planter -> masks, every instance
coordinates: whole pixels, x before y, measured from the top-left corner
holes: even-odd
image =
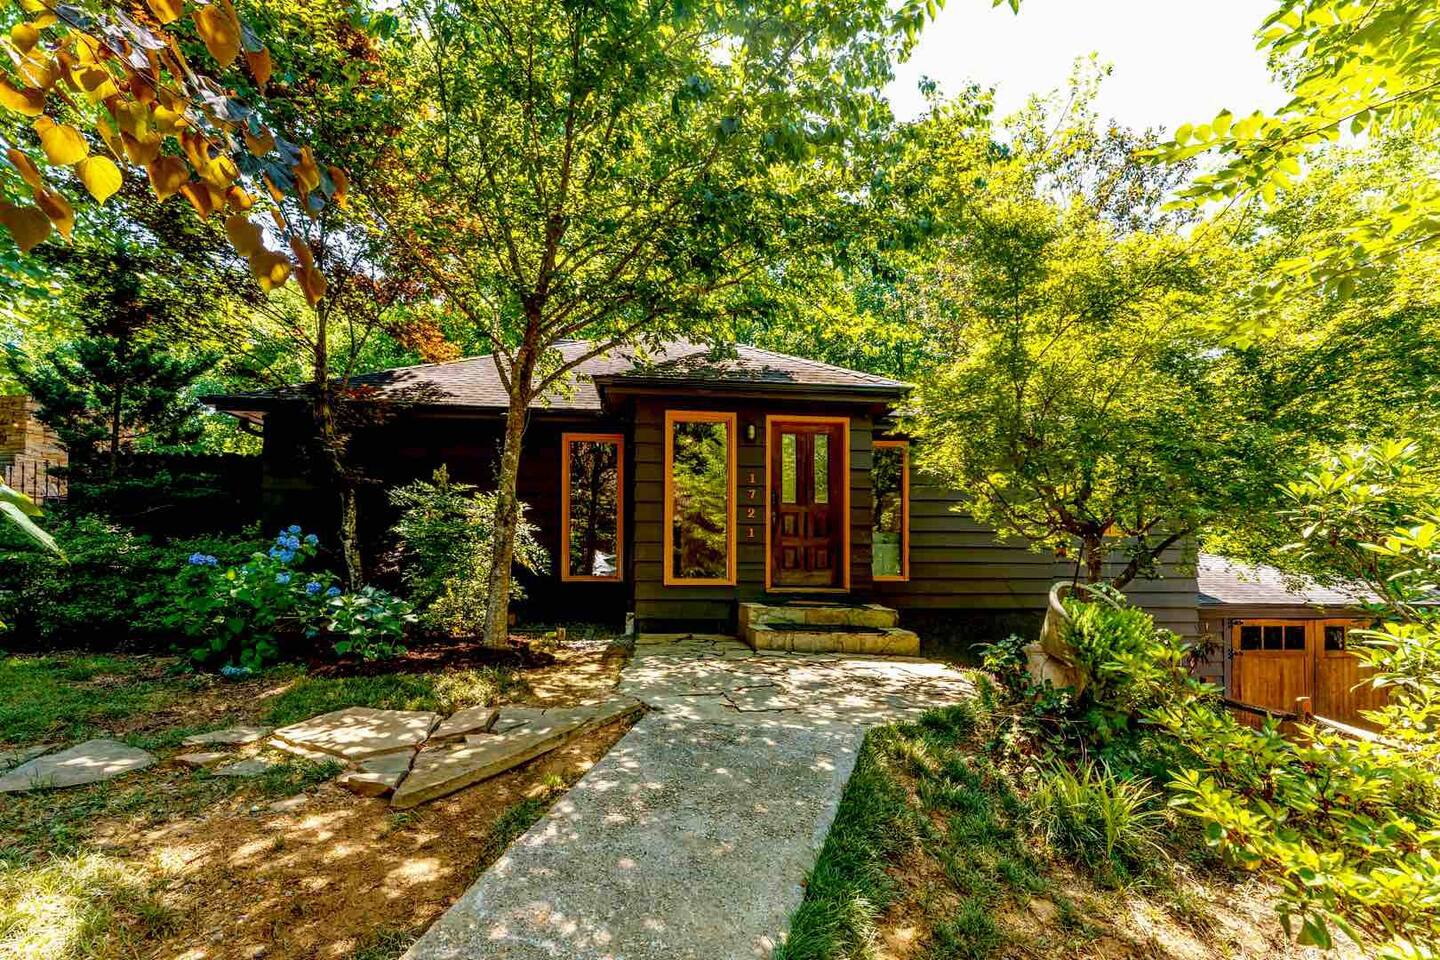
[[[1050,683],[1053,687],[1073,687],[1078,697],[1087,684],[1084,673],[1077,665],[1073,651],[1063,637],[1069,618],[1062,601],[1073,591],[1069,582],[1060,582],[1053,585],[1049,592],[1046,612],[1038,641],[1023,648],[1027,659],[1026,669],[1034,681],[1041,684]]]

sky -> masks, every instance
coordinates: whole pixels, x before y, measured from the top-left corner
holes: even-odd
[[[1024,0],[1017,15],[1005,4],[993,9],[989,0],[949,0],[937,19],[926,26],[912,58],[900,66],[888,92],[896,117],[911,120],[926,109],[916,85],[923,76],[937,81],[943,93],[953,93],[972,81],[997,88],[997,111],[1002,117],[1022,105],[1029,95],[1064,87],[1075,59],[1096,52],[1115,69],[1101,87],[1098,114],[1134,128],[1166,127],[1210,121],[1223,107],[1239,114],[1278,107],[1287,97],[1268,75],[1263,54],[1255,49],[1253,33],[1274,4],[1262,0],[1105,0]]]

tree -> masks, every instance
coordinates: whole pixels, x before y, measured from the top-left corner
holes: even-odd
[[[1440,10],[1431,0],[1280,0],[1257,32],[1261,47],[1268,51],[1272,68],[1293,95],[1274,115],[1256,111],[1242,117],[1225,109],[1207,124],[1179,126],[1165,153],[1172,160],[1213,153],[1222,161],[1218,169],[1198,177],[1181,196],[1194,203],[1221,201],[1229,205],[1257,199],[1268,205],[1304,178],[1303,165],[1347,135],[1373,139],[1396,137],[1420,143],[1432,138],[1440,113]],[[1440,183],[1432,155],[1424,168],[1383,185],[1385,205],[1349,222],[1335,241],[1321,248],[1301,251],[1272,275],[1269,286],[1274,302],[1299,279],[1326,286],[1345,296],[1370,271],[1403,252],[1433,245],[1440,236]]]
[[[1215,376],[1226,353],[1212,327],[1228,249],[1211,247],[1216,233],[1185,235],[1183,218],[1165,209],[1165,196],[1189,171],[1147,164],[1139,155],[1153,142],[1097,120],[1089,111],[1091,81],[1082,80],[1065,109],[1034,103],[1002,130],[973,129],[974,114],[941,112],[928,122],[937,128],[917,142],[923,151],[937,150],[933,166],[943,232],[921,255],[931,266],[915,275],[933,306],[926,311],[940,355],[952,357],[921,379],[914,425],[921,439],[916,462],[968,494],[967,510],[1005,535],[1019,536],[1064,556],[1078,547],[1077,564],[1091,583],[1105,579],[1105,560],[1119,549],[1129,560],[1110,580],[1116,587],[1152,572],[1158,558],[1217,516],[1275,503],[1278,449],[1288,440]]]
[[[655,0],[585,0],[577,3],[464,0],[457,4],[412,0],[402,5],[420,88],[410,124],[395,146],[412,180],[384,189],[363,183],[390,225],[393,245],[410,250],[435,294],[488,342],[509,400],[496,483],[497,522],[486,619],[487,642],[505,642],[518,505],[515,489],[522,437],[531,403],[564,383],[575,366],[622,343],[651,343],[679,329],[700,335],[726,295],[795,251],[839,239],[834,209],[861,186],[845,182],[844,151],[859,137],[883,129],[889,116],[880,91],[926,13],[926,4],[909,0],[895,11],[883,0],[763,0],[759,3],[674,4]],[[555,345],[568,338],[591,341],[591,348],[562,361]]]

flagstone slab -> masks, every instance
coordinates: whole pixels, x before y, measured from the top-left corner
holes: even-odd
[[[336,778],[336,784],[360,796],[369,797],[382,797],[392,793],[404,778],[404,773],[372,773],[360,771],[349,771]]]
[[[431,735],[431,740],[441,740],[458,738],[466,735],[487,732],[495,723],[500,713],[499,708],[491,706],[475,706],[458,711],[440,723]]]
[[[271,734],[271,728],[247,725],[238,725],[226,728],[188,736],[181,741],[181,745],[186,747],[201,746],[238,746],[253,743]]]
[[[383,754],[414,749],[424,742],[440,720],[439,714],[428,711],[385,710],[366,707],[349,707],[330,712],[274,731],[275,738],[298,747],[324,752],[340,758],[355,761]]]
[[[21,764],[0,777],[0,793],[79,786],[108,780],[123,774],[146,768],[157,761],[152,753],[113,740],[95,738],[65,750],[41,756]]]
[[[233,754],[221,752],[195,752],[176,755],[172,760],[190,768],[205,768],[213,766],[233,758]]]
[[[228,765],[215,768],[213,772],[216,776],[233,777],[254,777],[265,773],[280,766],[277,762],[263,758],[256,757],[243,760]]]
[[[433,746],[419,752],[409,774],[397,788],[391,802],[394,807],[403,809],[436,799],[495,776],[552,750],[591,729],[643,711],[643,705],[633,698],[615,697],[593,705],[565,708],[527,708],[540,711],[523,725],[500,733],[468,735],[464,744]]]
[[[410,769],[416,753],[410,750],[368,758],[359,762],[359,769],[365,773],[395,775],[403,777]]]
[[[43,755],[53,750],[59,745],[55,743],[40,743],[28,747],[7,751],[0,751],[0,772],[6,771]]]

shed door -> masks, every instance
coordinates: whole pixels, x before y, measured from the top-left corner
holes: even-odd
[[[841,513],[845,500],[842,475],[844,431],[841,424],[793,423],[778,421],[771,424],[771,558],[773,587],[834,589],[842,584],[843,520]]]
[[[1279,711],[1294,712],[1297,697],[1313,697],[1313,663],[1307,638],[1307,623],[1300,621],[1245,620],[1233,626],[1232,639],[1234,655],[1232,673],[1233,698],[1252,705]]]

